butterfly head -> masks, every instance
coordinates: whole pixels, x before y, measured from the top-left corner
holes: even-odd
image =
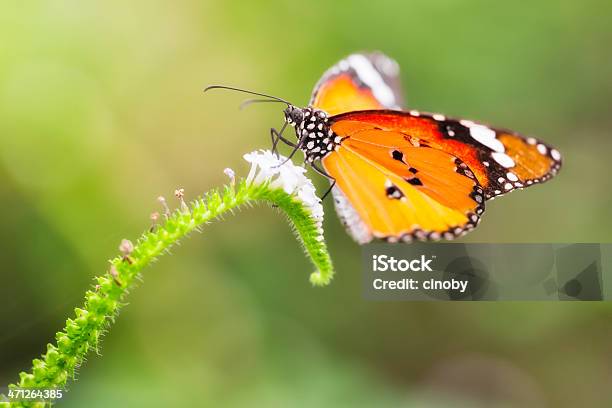
[[[286,122],[290,125],[295,127],[300,125],[304,119],[304,110],[300,108],[296,107],[292,105],[288,105],[284,112]]]

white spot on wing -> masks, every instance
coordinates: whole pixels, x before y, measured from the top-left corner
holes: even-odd
[[[515,166],[515,162],[514,161],[511,157],[504,153],[497,152],[493,152],[492,155],[493,158],[497,163],[506,168],[510,168]]]
[[[495,131],[485,126],[473,124],[474,125],[469,126],[470,134],[474,139],[496,152],[504,152],[505,150],[504,146],[496,137]]]
[[[558,150],[555,149],[551,149],[550,153],[551,153],[552,158],[557,161],[560,161],[561,159],[561,155]]]
[[[394,95],[391,89],[384,81],[380,74],[376,70],[368,59],[362,55],[358,54],[354,54],[347,57],[348,62],[357,74],[360,80],[370,87],[375,97],[386,107],[392,107],[396,106],[396,103]]]
[[[542,144],[538,144],[537,147],[538,152],[542,154],[542,155],[546,155],[547,153],[547,148],[546,146]]]

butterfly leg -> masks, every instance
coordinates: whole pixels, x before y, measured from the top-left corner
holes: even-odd
[[[289,161],[302,146],[303,144],[303,140],[305,140],[306,139],[302,139],[298,144],[294,144],[288,141],[287,142],[292,144],[290,145],[295,147],[294,148],[287,158],[281,163],[273,167],[279,167],[283,165]],[[283,137],[281,140],[285,141],[285,139]]]
[[[311,167],[319,174],[331,180],[331,184],[327,191],[324,194],[320,200],[324,200],[326,197],[331,191],[335,185],[336,183],[336,179],[331,176],[323,169],[319,168],[317,164],[313,162],[312,164],[311,162]]]
[[[270,131],[270,135],[272,144],[272,148],[271,149],[274,154],[277,155],[277,144],[279,139],[277,135],[279,135],[278,134],[275,128],[271,128]]]
[[[286,122],[281,129],[280,132],[273,128],[270,129],[270,133],[272,142],[272,149],[273,153],[277,154],[277,146],[279,141],[283,141],[286,144],[292,147],[296,146],[294,143],[287,139],[282,136],[282,134],[287,126]]]

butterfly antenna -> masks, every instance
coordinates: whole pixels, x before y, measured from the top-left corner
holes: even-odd
[[[240,104],[239,109],[241,110],[252,104],[257,103],[269,102],[278,103],[286,103],[283,101],[281,101],[273,99],[248,99],[246,100]]]
[[[205,88],[204,93],[212,89],[223,89],[236,91],[250,94],[260,96],[284,103],[288,105],[292,105],[291,103],[281,98],[274,96],[266,94],[251,91],[244,89],[232,87],[221,85],[212,85]]]

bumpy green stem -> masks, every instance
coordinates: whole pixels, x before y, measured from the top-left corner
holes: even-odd
[[[65,328],[56,334],[56,344],[48,344],[46,353],[39,359],[34,359],[31,373],[21,372],[17,384],[11,384],[8,388],[63,388],[75,375],[75,369],[82,364],[89,351],[98,350],[100,337],[114,320],[128,292],[133,285],[140,271],[188,234],[214,219],[245,204],[260,201],[266,201],[276,205],[286,213],[305,249],[316,268],[309,278],[312,284],[321,286],[329,283],[333,275],[333,267],[319,228],[308,208],[298,198],[279,189],[270,188],[268,184],[248,185],[243,180],[235,187],[227,186],[221,192],[214,190],[171,214],[164,223],[143,234],[132,248],[130,244],[124,253],[112,260],[109,272],[95,279],[95,287],[86,292],[84,307],[75,309],[75,317],[67,319]],[[45,403],[19,402],[7,403],[0,402],[0,407],[44,407]]]

